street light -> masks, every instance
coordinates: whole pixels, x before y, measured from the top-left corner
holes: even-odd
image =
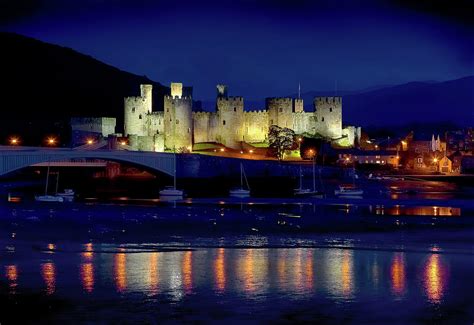
[[[252,149],[250,149],[249,152],[251,154],[255,151]]]
[[[51,137],[47,138],[47,144],[51,146],[55,145],[56,143],[56,139],[54,137]]]
[[[92,139],[89,139],[87,140],[87,144],[90,144],[88,145],[93,144],[93,140]]]
[[[18,145],[19,141],[19,139],[15,137],[11,137],[13,138],[10,138],[10,144],[13,145]]]

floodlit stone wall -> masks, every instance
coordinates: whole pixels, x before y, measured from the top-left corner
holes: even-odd
[[[350,127],[342,129],[342,97],[318,97],[313,100],[314,112],[304,112],[302,99],[282,98],[266,98],[266,110],[244,111],[244,99],[240,97],[233,97],[227,96],[227,85],[217,85],[216,112],[192,112],[192,96],[184,92],[185,87],[180,83],[172,83],[170,94],[164,97],[164,112],[151,112],[151,99],[152,85],[141,85],[141,96],[125,98],[124,104],[125,126],[125,134],[130,137],[130,146],[136,150],[148,150],[161,151],[182,148],[191,148],[194,143],[207,142],[217,142],[233,148],[240,149],[242,140],[249,143],[263,142],[268,140],[268,130],[271,125],[276,125],[294,130],[296,134],[318,134],[349,146],[354,145],[360,137],[360,128]],[[107,133],[112,129],[112,120],[108,121],[104,120],[103,125],[107,125]]]

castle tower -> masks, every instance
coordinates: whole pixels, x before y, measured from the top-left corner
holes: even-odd
[[[192,103],[192,96],[183,96],[183,87],[181,83],[171,83],[171,95],[165,96],[164,99],[164,132],[165,136],[164,143],[166,149],[170,150],[186,148],[187,149],[192,148],[193,140],[193,126]]]
[[[183,84],[181,83],[171,83],[171,97],[174,98],[181,98],[183,95]]]
[[[315,111],[316,128],[316,132],[324,136],[334,139],[340,138],[342,135],[342,97],[316,97],[313,102]]]
[[[244,141],[244,102],[243,97],[227,97],[227,86],[223,85],[217,85],[218,93],[216,104],[217,108],[218,124],[216,138],[217,141],[229,147],[239,149],[241,141]]]
[[[126,136],[131,135],[144,136],[148,135],[147,125],[145,122],[147,114],[150,114],[152,110],[152,85],[148,84],[140,84],[141,96],[124,97],[124,132]]]
[[[269,121],[269,125],[276,125],[280,127],[293,129],[293,113],[292,115],[294,109],[293,102],[292,98],[266,98],[266,108],[268,111]]]
[[[304,112],[304,104],[303,99],[297,98],[299,99],[294,99],[293,106],[293,112],[297,113],[301,113]]]

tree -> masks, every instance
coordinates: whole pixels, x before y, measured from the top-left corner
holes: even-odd
[[[295,135],[294,131],[288,128],[282,128],[275,125],[271,125],[269,129],[269,146],[275,150],[276,155],[279,160],[283,159],[285,151],[290,149],[294,146],[295,142]]]

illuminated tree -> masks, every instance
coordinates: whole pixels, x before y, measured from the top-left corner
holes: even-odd
[[[276,155],[279,160],[283,160],[285,151],[290,149],[294,146],[295,142],[295,135],[294,131],[288,128],[282,128],[275,125],[271,125],[269,129],[269,144],[270,148],[274,149]]]

